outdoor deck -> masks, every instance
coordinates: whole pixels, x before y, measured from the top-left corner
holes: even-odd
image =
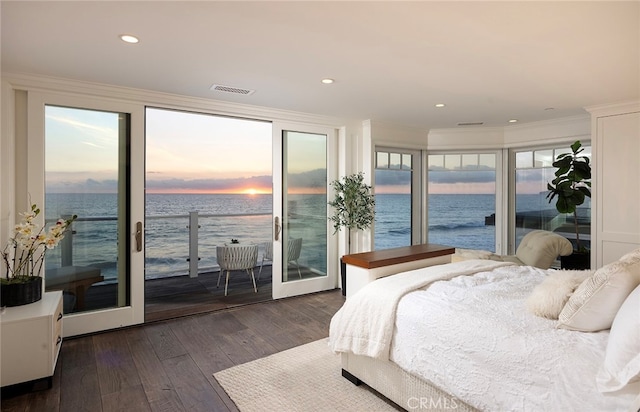
[[[179,276],[145,281],[145,322],[149,322],[208,312],[243,305],[268,301],[272,299],[272,273],[270,265],[264,265],[260,280],[257,279],[259,268],[254,268],[258,292],[254,292],[252,283],[249,277],[245,272],[237,271],[232,272],[229,280],[228,295],[224,297],[224,274],[221,280],[220,287],[216,287],[219,271],[200,274],[195,279],[187,276]],[[88,311],[116,306],[116,284],[98,285],[89,288],[86,297],[86,305]],[[318,276],[306,268],[301,267],[302,278]]]

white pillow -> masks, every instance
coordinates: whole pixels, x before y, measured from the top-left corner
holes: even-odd
[[[638,248],[622,256],[619,260],[623,261],[627,260],[631,260],[640,259],[640,248]]]
[[[626,299],[617,314],[612,325],[607,345],[604,363],[597,375],[596,380],[599,392],[610,392],[623,389],[626,385],[640,380],[640,286],[638,286]]]
[[[595,272],[591,270],[562,270],[560,271],[553,271],[540,283],[533,289],[526,302],[526,308],[535,315],[551,319],[557,319],[564,306],[577,287],[587,278]]]
[[[602,267],[580,285],[569,299],[560,314],[558,327],[579,331],[592,332],[608,329],[611,327],[613,320],[622,304],[627,297],[640,283],[640,255],[614,262]]]

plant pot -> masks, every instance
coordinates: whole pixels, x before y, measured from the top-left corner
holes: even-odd
[[[19,306],[39,301],[42,297],[42,277],[31,277],[28,281],[19,283],[18,282],[6,283],[2,283],[0,287],[0,306],[6,306],[8,307]]]
[[[590,269],[591,263],[590,252],[574,252],[570,255],[566,256],[561,256],[561,268],[569,270],[581,270]]]

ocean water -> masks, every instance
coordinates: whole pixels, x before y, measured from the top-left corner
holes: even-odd
[[[200,271],[217,267],[214,248],[237,239],[242,243],[264,244],[272,239],[272,195],[153,194],[146,197],[145,250],[145,278],[154,278],[188,273],[189,239],[189,212],[198,212],[198,251]],[[114,212],[117,208],[117,196],[112,194],[46,194],[46,219],[51,220],[74,213],[80,217],[74,224],[72,264],[99,266],[107,280],[116,278],[118,260],[117,223]],[[495,226],[485,224],[485,218],[495,212],[495,197],[491,195],[453,195],[437,194],[429,196],[429,242],[464,248],[495,250]],[[294,195],[289,197],[287,224],[290,236],[304,238],[300,263],[326,273],[326,251],[323,245],[327,235],[327,205],[324,195]],[[410,245],[410,196],[403,194],[376,194],[375,250]],[[543,205],[538,195],[525,195],[518,198],[518,211],[537,210]],[[49,267],[59,266],[62,259],[62,246],[47,253],[47,263]],[[260,245],[258,263],[265,248]]]
[[[491,195],[434,194],[429,196],[429,242],[462,248],[468,248],[495,251],[495,227],[485,225],[485,217],[495,213],[495,196]],[[409,194],[377,194],[376,199],[376,218],[374,240],[374,246],[376,250],[394,247],[407,246],[411,244],[411,200]]]
[[[495,213],[495,196],[488,194],[476,194],[472,195],[460,194],[434,194],[429,196],[429,206],[428,210],[429,222],[428,230],[429,242],[461,248],[495,251],[495,226],[485,224],[485,217]]]
[[[374,250],[379,250],[397,247],[408,246],[411,244],[411,197],[407,194],[376,194],[375,198],[376,204],[376,213],[374,227]]]
[[[199,271],[217,268],[215,246],[227,244],[236,238],[242,243],[259,245],[258,263],[261,263],[265,243],[272,239],[272,195],[152,194],[146,195],[145,249],[145,277],[148,279],[189,273],[189,213],[198,212],[198,241]],[[117,278],[118,253],[116,209],[118,200],[115,194],[46,194],[46,219],[51,222],[61,216],[77,214],[79,219],[73,224],[74,233],[72,237],[72,264],[77,265],[87,265],[99,267],[106,280],[112,280]],[[327,233],[326,202],[323,195],[289,195],[288,235],[292,238],[303,237],[303,245],[299,264],[311,267],[320,272],[326,272],[326,249],[324,245]],[[61,265],[64,246],[47,252],[47,267],[55,267]]]
[[[430,194],[429,198],[428,213],[428,242],[468,249],[479,249],[495,252],[495,226],[490,222],[495,211],[495,196],[491,194]],[[411,210],[410,196],[405,194],[377,194],[376,199],[377,210],[375,227],[374,246],[376,250],[411,245],[411,221],[409,217]],[[557,214],[554,204],[549,204],[545,192],[535,194],[519,194],[516,198],[516,247],[523,235],[535,229],[557,230],[571,239],[571,234],[564,233],[561,226],[573,218]],[[582,224],[587,227],[590,221],[590,202],[588,198],[584,205],[579,208],[579,214]]]

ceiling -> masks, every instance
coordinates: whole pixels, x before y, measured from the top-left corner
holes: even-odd
[[[358,120],[366,119],[427,129],[461,127],[457,124],[482,122],[484,126],[506,126],[511,118],[523,123],[583,114],[586,106],[640,99],[640,2],[587,1],[463,2],[454,1],[434,2],[292,2],[142,1],[128,2],[1,1],[1,64],[3,73],[25,73],[45,75]],[[209,90],[213,84],[256,90],[254,94],[244,95]],[[140,37],[139,44],[126,44],[118,38],[123,32]],[[330,86],[320,83],[326,77],[336,79]],[[435,108],[436,103],[445,103],[445,108]]]

